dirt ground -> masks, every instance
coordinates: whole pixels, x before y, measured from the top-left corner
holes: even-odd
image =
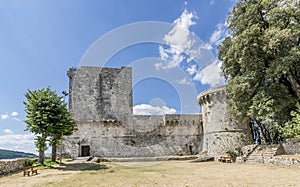
[[[0,178],[0,187],[39,186],[73,186],[134,186],[213,186],[300,186],[300,167],[295,167],[281,166],[262,164],[250,164],[228,163],[213,162],[197,163],[192,163],[189,161],[165,161],[156,163],[152,162],[144,163],[113,163],[105,162],[100,164],[83,162],[69,162],[62,166],[57,166],[53,169],[39,170],[39,174],[28,177],[23,177],[21,172],[6,176]]]

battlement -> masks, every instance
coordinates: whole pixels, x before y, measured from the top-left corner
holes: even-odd
[[[211,88],[209,89],[200,93],[197,98],[197,100],[200,106],[201,106],[207,103],[211,103],[213,101],[213,97],[218,97],[224,99],[222,100],[226,100],[225,86],[219,86],[221,87]]]
[[[64,145],[64,154],[74,157],[81,156],[127,157],[143,157],[173,155],[181,155],[196,154],[204,151],[211,155],[223,154],[227,151],[244,144],[247,137],[247,126],[234,124],[227,111],[225,87],[212,88],[199,94],[198,101],[202,108],[202,114],[176,114],[154,115],[133,115],[132,108],[132,69],[128,67],[114,68],[90,67],[71,68],[68,72],[69,82],[69,106],[77,125],[78,130],[72,135],[66,138]]]

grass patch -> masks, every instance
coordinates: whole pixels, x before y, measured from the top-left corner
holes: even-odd
[[[36,159],[30,160],[26,162],[25,161],[25,166],[30,166],[37,167],[37,168],[42,170],[43,169],[48,169],[53,168],[54,165],[58,165],[59,163],[58,161],[52,162],[50,158],[45,158],[44,163],[43,165],[39,163],[38,162]]]

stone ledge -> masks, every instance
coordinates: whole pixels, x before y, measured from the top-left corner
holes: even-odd
[[[3,175],[7,174],[20,170],[24,167],[25,163],[26,160],[30,160],[27,158],[21,158],[17,159],[4,159],[0,160],[0,175]]]
[[[279,155],[281,156],[276,156],[270,159],[269,160],[268,164],[269,163],[277,165],[281,165],[294,166],[300,167],[300,155],[297,156],[293,155],[289,156],[283,155]]]

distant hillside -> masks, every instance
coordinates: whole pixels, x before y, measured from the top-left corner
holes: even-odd
[[[15,151],[6,150],[0,149],[0,159],[7,159],[22,158],[35,158],[38,156],[36,155],[31,153],[27,153]]]

